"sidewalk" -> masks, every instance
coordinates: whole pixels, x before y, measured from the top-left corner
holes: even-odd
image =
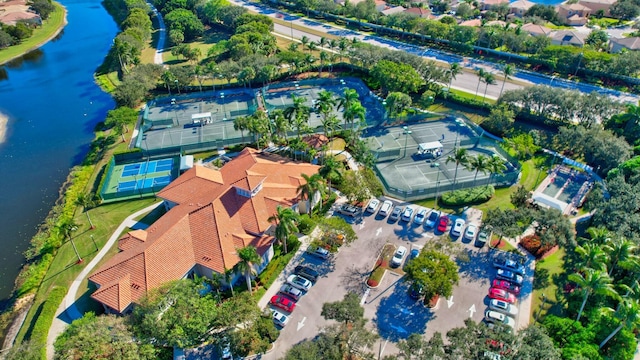
[[[135,227],[140,228],[145,227],[133,219],[147,213],[162,205],[162,201],[149,206],[130,215],[121,223],[97,255],[90,261],[73,282],[66,295],[56,312],[56,315],[50,328],[47,339],[47,359],[51,360],[54,356],[54,349],[53,345],[57,337],[65,330],[67,325],[73,321],[83,316],[77,309],[75,305],[77,292],[81,283],[104,257],[119,238],[121,233],[127,228]]]

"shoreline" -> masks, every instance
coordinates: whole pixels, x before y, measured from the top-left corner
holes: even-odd
[[[37,49],[43,46],[59,35],[61,31],[65,28],[68,23],[67,18],[67,11],[66,7],[59,3],[55,1],[51,2],[56,6],[59,6],[63,12],[63,16],[61,24],[56,29],[52,34],[42,41],[27,49],[16,55],[4,60],[0,60],[0,66],[1,66],[11,61],[23,56],[28,53]]]
[[[8,115],[4,114],[0,112],[0,144],[4,143],[6,139],[6,135],[8,127]]]

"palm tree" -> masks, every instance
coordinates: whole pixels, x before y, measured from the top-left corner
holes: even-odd
[[[313,198],[316,193],[320,193],[321,197],[325,192],[325,186],[324,179],[317,173],[310,176],[306,174],[301,174],[306,183],[301,184],[297,189],[300,194],[301,200],[304,201],[306,200],[308,205],[309,213],[311,213],[313,209],[311,205]]]
[[[619,266],[623,269],[629,269],[639,262],[638,256],[635,254],[638,248],[632,241],[621,237],[610,240],[604,247],[605,252],[609,255],[610,262],[608,274],[611,275],[614,269]]]
[[[216,79],[220,74],[220,70],[217,64],[213,61],[210,62],[206,64],[206,71],[209,76],[212,80],[213,89],[215,92],[215,83]]]
[[[456,62],[455,62],[450,65],[450,67],[447,72],[447,75],[449,79],[449,83],[448,90],[450,91],[452,85],[452,81],[458,77],[456,76],[462,72],[462,68],[460,64]]]
[[[206,71],[204,67],[200,65],[197,65],[193,67],[193,74],[197,81],[199,85],[199,91],[202,92],[202,85]],[[198,50],[200,49],[195,49]]]
[[[300,138],[300,132],[308,122],[310,114],[310,108],[305,105],[306,99],[305,97],[297,96],[294,94],[290,94],[293,101],[293,104],[285,109],[283,114],[288,121],[296,128],[297,132],[297,137]]]
[[[344,92],[343,96],[338,99],[337,108],[337,110],[348,108],[354,102],[359,100],[359,96],[358,92],[354,89],[346,88]]]
[[[317,48],[317,44],[314,42],[309,42],[307,45],[307,47],[310,53],[316,50]]]
[[[325,161],[323,165],[319,170],[319,174],[328,182],[328,187],[331,188],[331,178],[341,178],[342,174],[340,170],[342,167],[342,163],[336,160],[334,156],[329,156]]]
[[[306,36],[302,36],[301,40],[300,40],[303,46],[303,50],[310,42],[310,39],[305,35]]]
[[[340,58],[340,62],[342,62],[343,58],[350,46],[349,44],[349,40],[343,37],[339,39],[338,46],[337,46]]]
[[[318,93],[318,98],[315,106],[317,111],[321,113],[325,120],[333,110],[337,103],[333,92],[325,90]]]
[[[290,235],[299,231],[296,224],[298,223],[299,219],[299,214],[292,209],[288,207],[283,207],[278,205],[276,209],[276,214],[268,218],[268,222],[276,222],[275,236],[280,242],[283,247],[284,254],[288,253],[287,244],[287,240]]]
[[[247,246],[243,248],[237,249],[237,254],[240,260],[235,266],[236,271],[245,275],[246,284],[250,294],[252,292],[251,277],[254,272],[253,267],[254,264],[261,264],[262,260],[254,246]]]
[[[71,242],[74,251],[77,257],[77,263],[80,263],[84,260],[80,256],[76,246],[73,240],[73,232],[78,231],[78,224],[72,219],[64,220],[56,226],[56,230],[61,237]]]
[[[480,85],[485,76],[487,72],[483,69],[481,68],[477,70],[478,82],[476,92],[474,98],[475,99],[478,95]]]
[[[233,126],[236,131],[241,131],[242,141],[244,144],[244,134],[243,132],[249,128],[250,119],[248,117],[240,116],[242,117],[238,117],[233,120]]]
[[[222,274],[226,283],[229,285],[231,291],[232,297],[236,296],[234,294],[233,282],[232,282],[234,271],[233,269],[227,269],[225,266],[224,269],[224,273]]]
[[[320,77],[322,76],[322,72],[325,62],[327,62],[330,58],[330,54],[323,50],[324,51],[321,51],[319,55],[320,61],[319,75]]]
[[[595,228],[591,227],[587,229],[588,233],[592,242],[597,245],[604,245],[610,242],[612,234],[609,230],[603,227],[599,227]]]
[[[636,299],[624,298],[621,302],[621,306],[616,310],[609,308],[604,308],[603,311],[608,315],[612,314],[620,320],[620,324],[600,343],[599,347],[600,349],[624,327],[632,330],[640,324],[640,305]]]
[[[165,85],[169,93],[170,96],[171,94],[171,87],[174,83],[175,79],[175,76],[171,72],[167,70],[162,74],[161,78]]]
[[[475,170],[474,178],[473,183],[475,187],[476,178],[479,172],[486,173],[489,169],[489,164],[490,158],[482,154],[477,155],[479,156],[471,157],[469,159],[469,167],[473,170]]]
[[[487,72],[481,80],[486,83],[485,90],[483,97],[483,102],[485,101],[488,88],[489,85],[491,85],[495,84],[495,77],[492,73],[488,72]]]
[[[333,135],[333,133],[336,128],[340,123],[340,121],[335,114],[331,114],[330,116],[325,119],[323,117],[322,122],[323,130],[326,136],[331,139]]]
[[[579,321],[587,301],[591,294],[597,294],[604,295],[616,298],[618,295],[611,282],[611,278],[606,272],[590,269],[586,269],[584,275],[581,273],[575,273],[569,274],[568,279],[578,285],[584,293],[584,296],[576,321]]]
[[[357,129],[355,125],[355,120],[358,119],[362,122],[365,122],[366,110],[359,100],[357,100],[349,105],[349,106],[343,109],[343,116],[345,123],[345,128],[350,128],[354,133]],[[351,126],[347,126],[348,123]]]
[[[446,163],[455,162],[456,166],[454,177],[454,186],[456,182],[459,165],[467,166],[469,162],[469,156],[466,148],[459,148],[457,149],[456,149],[453,155],[449,155],[446,160]]]
[[[290,129],[290,124],[284,115],[283,111],[280,109],[276,109],[269,114],[271,118],[274,126],[274,131],[277,136],[283,138],[286,143],[287,138],[287,134]]]
[[[500,92],[500,96],[502,95],[506,81],[512,77],[515,73],[515,69],[513,66],[506,64],[508,65],[505,65],[502,71],[502,72],[504,76],[503,83]]]
[[[489,181],[487,184],[487,188],[491,182],[493,178],[496,174],[503,174],[504,172],[507,168],[504,161],[499,157],[497,156],[493,156],[489,159],[488,168],[488,169],[490,173]]]
[[[580,264],[579,269],[584,270],[588,268],[593,269],[600,271],[606,271],[606,264],[608,260],[608,255],[603,251],[599,245],[594,244],[590,243],[586,243],[583,247],[579,245],[575,247],[575,252],[580,255]]]
[[[80,193],[76,199],[75,204],[82,207],[83,211],[86,215],[91,229],[95,229],[95,227],[89,215],[89,210],[96,205],[93,199],[88,195],[84,193]]]

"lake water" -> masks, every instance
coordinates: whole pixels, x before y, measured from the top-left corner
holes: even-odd
[[[117,31],[117,26],[98,0],[86,1],[61,0],[68,12],[68,24],[58,38],[21,59],[0,67],[0,112],[9,117],[5,141],[0,144],[0,250],[0,299],[5,299],[10,295],[15,278],[24,262],[23,252],[28,248],[29,242],[57,198],[59,188],[66,178],[70,168],[82,160],[92,139],[94,125],[105,118],[106,112],[114,107],[113,100],[96,86],[93,80],[93,73],[103,60]]]

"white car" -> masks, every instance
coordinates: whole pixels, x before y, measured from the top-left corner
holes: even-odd
[[[476,239],[476,246],[481,247],[483,247],[485,244],[490,238],[490,236],[488,232],[484,230],[482,231],[480,231]]]
[[[451,235],[456,236],[456,237],[460,236],[464,228],[465,224],[465,220],[464,220],[461,218],[457,218],[454,223],[454,224],[451,229]]]
[[[382,205],[379,210],[378,213],[379,216],[385,217],[388,215],[392,208],[393,204],[391,201],[387,200],[383,202]]]
[[[487,310],[485,313],[485,321],[489,322],[490,323],[501,323],[506,325],[513,329],[514,327],[515,329],[515,320],[512,318],[496,311],[491,310]]]
[[[394,267],[397,267],[401,265],[404,258],[408,249],[403,246],[399,246],[393,257],[391,261],[391,265]]]
[[[299,289],[289,284],[283,284],[280,290],[280,293],[292,298],[293,300],[297,301],[303,294],[303,292]]]
[[[418,210],[414,218],[413,222],[418,225],[421,225],[424,221],[426,216],[427,210],[426,208],[420,208],[420,210]]]
[[[307,251],[310,255],[313,255],[318,257],[322,259],[328,259],[330,255],[330,252],[326,249],[319,247],[315,248],[308,248]]]
[[[273,309],[271,309],[272,315],[273,320],[276,325],[283,327],[289,322],[289,317],[286,315],[277,310]]]
[[[489,309],[497,311],[510,316],[513,317],[518,314],[518,308],[515,306],[504,301],[503,301],[496,299],[491,299],[489,305]]]
[[[403,221],[410,222],[412,218],[413,214],[414,211],[412,207],[408,206],[404,209],[401,219]]]
[[[311,288],[312,284],[311,282],[303,277],[296,275],[290,275],[287,279],[287,283],[299,289],[304,291],[308,291]]]
[[[475,238],[477,234],[477,226],[472,224],[471,224],[469,225],[468,225],[466,230],[464,234],[464,238],[468,240],[473,241]]]
[[[371,199],[366,209],[366,212],[373,213],[377,210],[380,203],[381,202],[377,199]]]

